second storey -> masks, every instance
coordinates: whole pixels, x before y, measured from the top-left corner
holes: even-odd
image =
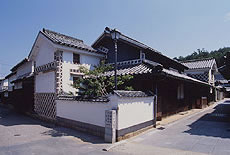
[[[88,69],[93,69],[94,66],[99,64],[102,59],[104,59],[104,53],[99,52],[91,47],[86,45],[83,41],[72,37],[49,30],[44,29],[40,31],[29,55],[29,60],[34,62],[35,72],[36,76],[35,80],[36,86],[36,92],[40,93],[43,92],[49,93],[53,93],[57,92],[66,94],[75,91],[72,86],[75,80],[83,75],[79,69],[80,66],[84,66]]]

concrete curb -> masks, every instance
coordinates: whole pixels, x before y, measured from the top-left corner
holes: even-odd
[[[102,149],[104,151],[108,151],[113,148],[119,145],[123,144],[127,142],[127,140],[123,140],[121,141],[120,141],[110,145],[110,146],[107,147]]]

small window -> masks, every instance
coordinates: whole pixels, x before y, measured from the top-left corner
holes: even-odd
[[[73,63],[76,64],[80,64],[80,55],[78,54],[73,53]]]
[[[142,53],[141,55],[141,59],[145,59],[145,53]]]
[[[141,60],[145,59],[145,53],[141,51],[140,52],[140,58]]]
[[[184,99],[184,85],[183,84],[179,84],[177,91],[177,99]]]

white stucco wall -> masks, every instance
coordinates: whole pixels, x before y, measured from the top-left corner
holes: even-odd
[[[6,86],[7,88],[8,84],[8,79],[5,79],[3,83],[4,88]]]
[[[28,73],[32,73],[33,65],[32,67],[32,62],[30,61],[25,63],[17,69],[17,77],[21,76]]]
[[[86,65],[90,68],[88,69],[93,69],[94,64],[95,65],[98,65],[100,61],[100,57],[98,57],[96,56],[83,53],[79,52],[81,51],[78,52],[78,50],[72,51],[62,50],[63,52],[63,62],[68,63],[73,63],[73,53],[76,53],[80,55],[80,64]]]
[[[103,127],[105,127],[105,110],[106,110],[110,109],[110,105],[109,103],[93,102],[88,102],[72,101],[60,100],[56,100],[57,106],[57,116],[60,117],[72,120],[78,121],[95,125]]]
[[[93,69],[93,66],[98,65],[100,61],[100,58],[98,57],[85,54],[79,53],[77,54],[80,54],[80,64],[73,64],[73,53],[78,53],[75,51],[68,51],[64,50],[63,53],[63,90],[65,93],[69,93],[70,92],[74,93],[77,91],[71,86],[73,83],[73,77],[76,76],[82,76],[82,74],[72,74],[70,73],[70,69],[79,69],[80,66],[83,66],[87,68],[88,69]]]
[[[107,110],[118,109],[117,116],[117,130],[123,129],[126,128],[142,123],[149,121],[154,119],[154,114],[153,97],[129,98],[121,98],[115,95],[112,95],[109,102],[104,103],[96,102],[69,101],[67,100],[56,100],[57,106],[57,116],[60,117],[68,119],[82,122],[100,126],[104,127],[105,125],[105,111]]]
[[[35,59],[36,63],[36,67],[49,63],[54,61],[54,53],[55,49],[52,45],[52,44],[49,40],[45,38],[46,39],[41,40],[41,44],[40,45]]]
[[[0,92],[2,92],[2,91],[5,89],[3,88],[8,86],[8,79],[5,79],[1,81],[0,84]]]
[[[35,93],[54,93],[55,91],[55,72],[48,72],[46,73],[41,73],[37,75],[36,74],[35,81]]]
[[[13,89],[14,83],[10,83],[16,79],[16,74],[13,75],[8,78],[8,91],[13,91]]]
[[[77,76],[81,77],[83,75],[81,74],[74,74],[74,75],[70,73],[70,69],[79,69],[79,68],[81,65],[73,64],[69,62],[68,63],[64,62],[63,65],[63,72],[62,76],[63,82],[63,92],[68,93],[70,92],[75,93],[76,91],[77,90],[72,87],[73,81],[73,76]],[[89,65],[82,65],[84,66],[87,68],[89,68]]]
[[[118,101],[118,106],[117,123],[117,128],[118,130],[126,128],[142,123],[149,121],[154,119],[154,110],[153,97],[144,97],[138,98],[134,97],[136,98],[119,98]]]

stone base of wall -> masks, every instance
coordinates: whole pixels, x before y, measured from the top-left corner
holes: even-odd
[[[117,141],[118,141],[130,138],[131,137],[135,136],[151,128],[155,127],[154,120],[152,120],[139,124],[123,129],[115,131],[118,133],[116,133],[117,137]]]
[[[36,119],[49,123],[56,124],[56,120],[54,119],[48,118],[48,117],[36,114],[37,113],[26,112],[25,114],[35,119]]]
[[[90,124],[82,122],[77,121],[64,118],[58,117],[56,117],[56,121],[57,125],[58,125],[74,129],[84,132],[97,136],[104,138],[105,132],[105,128],[100,126]]]

